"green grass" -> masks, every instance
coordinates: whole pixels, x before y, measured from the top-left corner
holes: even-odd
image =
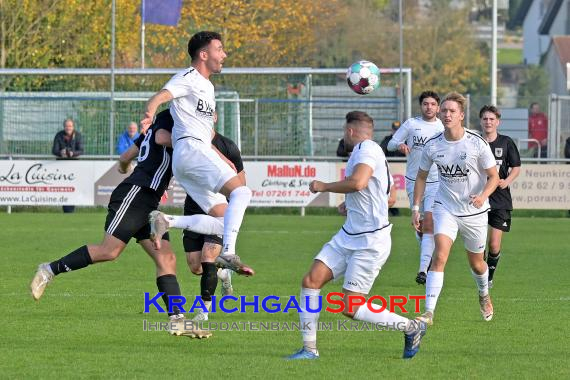
[[[523,60],[523,53],[522,49],[502,48],[497,50],[497,60],[498,64],[509,64],[513,65],[522,64]]]
[[[28,285],[38,263],[53,260],[88,242],[96,242],[102,237],[105,214],[84,212],[74,214],[34,213],[0,214],[2,250],[1,324],[0,372],[3,378],[238,378],[394,378],[569,378],[566,318],[570,311],[570,258],[567,241],[570,219],[516,218],[513,222],[513,231],[505,236],[503,254],[492,292],[496,312],[494,321],[487,323],[480,318],[476,287],[469,271],[461,241],[457,243],[446,269],[445,285],[438,304],[435,327],[429,329],[419,354],[411,361],[400,360],[403,342],[402,333],[332,331],[319,333],[320,360],[313,362],[286,362],[282,358],[300,347],[300,334],[296,331],[272,332],[250,331],[215,332],[211,339],[199,341],[169,336],[163,332],[146,332],[142,330],[143,320],[164,321],[164,316],[157,313],[143,314],[143,293],[156,291],[153,263],[136,244],[131,243],[117,261],[58,276],[37,304],[29,296]],[[295,216],[247,215],[237,249],[258,272],[253,278],[234,278],[235,293],[250,295],[298,295],[300,281],[320,247],[338,230],[343,219],[333,216]],[[392,254],[370,294],[423,294],[423,288],[414,284],[417,265],[417,248],[407,217],[394,218]],[[288,314],[216,314],[210,320],[219,322],[262,321],[296,322],[299,317],[293,312]],[[179,277],[183,293],[188,296],[199,292],[199,282],[184,266],[179,233],[173,233],[173,240],[179,259]],[[324,312],[321,321],[335,321],[343,317]],[[340,290],[341,283],[327,285],[323,293]]]

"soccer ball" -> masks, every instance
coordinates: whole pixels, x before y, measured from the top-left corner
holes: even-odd
[[[347,81],[350,88],[355,92],[362,95],[365,95],[370,93],[380,86],[380,69],[372,62],[361,60],[361,61],[354,63],[348,68],[347,75]]]

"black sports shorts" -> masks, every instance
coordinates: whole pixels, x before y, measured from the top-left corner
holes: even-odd
[[[509,210],[495,209],[491,209],[488,214],[488,224],[492,227],[505,232],[509,232],[511,225],[511,211]]]
[[[150,212],[157,209],[160,199],[156,192],[148,188],[142,187],[128,183],[121,183],[115,189],[111,195],[110,201],[108,205],[108,212],[105,225],[105,231],[115,237],[127,244],[131,238],[135,237],[137,242],[150,238],[150,226],[148,222],[148,216]],[[161,238],[164,240],[169,240],[168,232]]]

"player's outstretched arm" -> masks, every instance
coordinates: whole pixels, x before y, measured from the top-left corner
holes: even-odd
[[[118,171],[123,174],[127,173],[129,168],[129,166],[132,160],[138,156],[139,152],[139,148],[134,144],[119,156],[119,166]]]
[[[412,210],[412,226],[417,230],[415,231],[421,232],[420,227],[420,217],[419,206],[424,195],[426,185],[427,177],[430,172],[418,168],[418,171],[414,187],[414,193]]]
[[[150,98],[147,103],[145,109],[144,118],[140,121],[141,127],[141,133],[145,134],[148,129],[152,125],[156,111],[160,105],[173,99],[173,95],[167,90],[163,89],[157,93]]]
[[[404,146],[406,141],[408,137],[408,122],[405,122],[393,135],[391,140],[388,143],[387,150],[389,151],[393,151],[400,150],[400,146],[403,144]],[[408,151],[409,153],[409,148]]]
[[[368,186],[368,182],[373,173],[373,169],[369,165],[362,163],[356,165],[353,174],[341,181],[328,183],[315,180],[310,183],[309,186],[310,191],[314,193],[321,192],[329,192],[345,194],[362,190]]]

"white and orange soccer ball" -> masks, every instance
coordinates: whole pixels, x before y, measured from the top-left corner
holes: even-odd
[[[350,88],[355,92],[362,95],[369,94],[379,87],[380,83],[380,70],[375,64],[369,61],[362,60],[352,64],[348,69],[347,74],[347,81]]]

